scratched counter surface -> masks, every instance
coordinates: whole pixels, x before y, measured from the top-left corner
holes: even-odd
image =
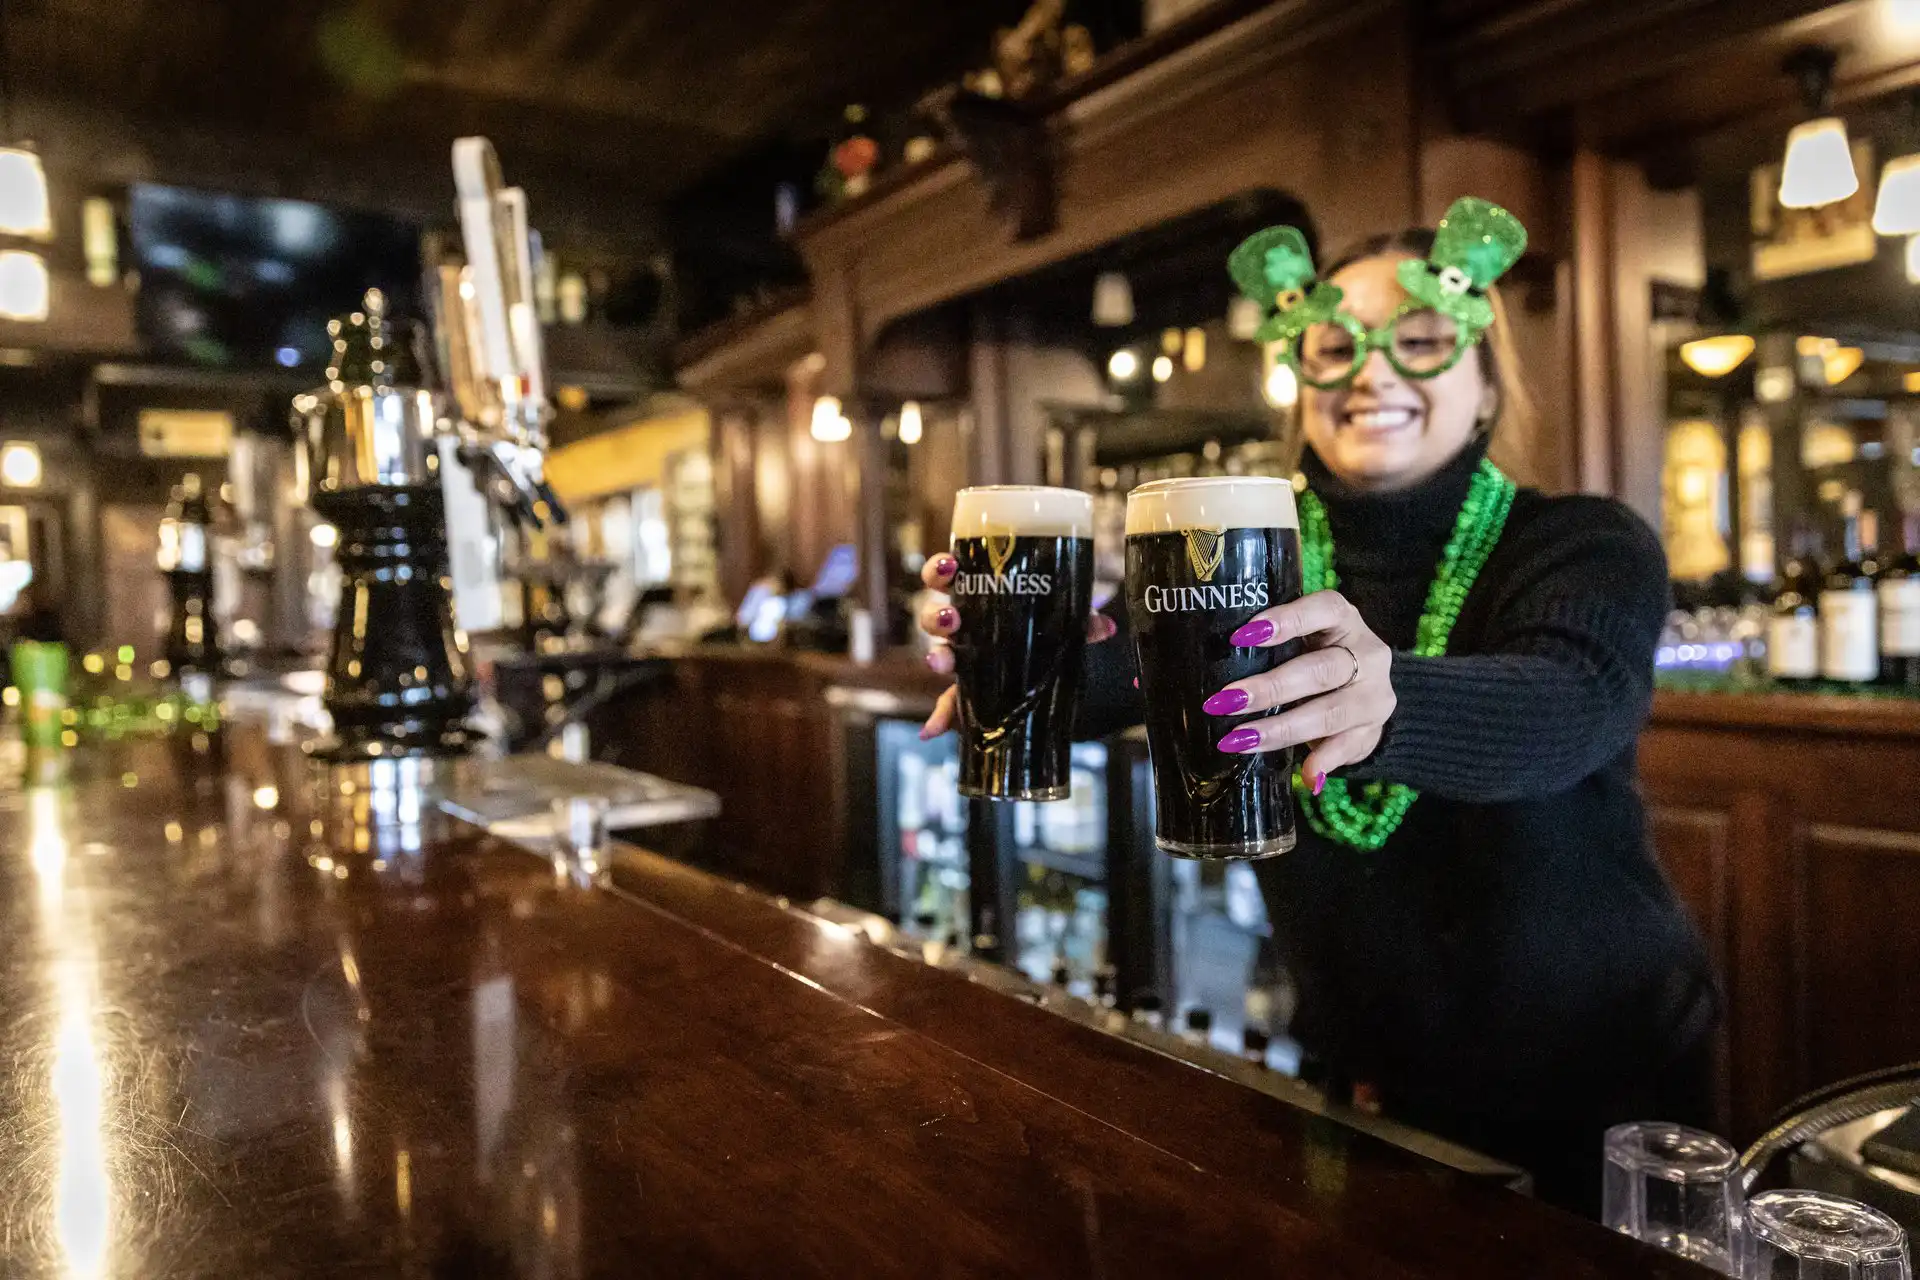
[[[0,1273],[8,1277],[855,1277],[1088,1276],[1487,1277],[1688,1276],[1706,1272],[1277,1100],[871,945],[859,934],[638,850],[621,854],[612,889],[557,882],[545,861],[432,815],[370,813],[365,796],[322,785],[304,758],[237,727],[212,742],[181,739],[79,749],[63,782],[0,790]]]

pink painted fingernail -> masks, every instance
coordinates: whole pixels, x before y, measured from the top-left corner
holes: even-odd
[[[938,666],[936,662],[936,656],[934,652],[930,652],[925,655],[924,660],[927,666],[931,669],[938,671]]]
[[[1257,747],[1261,741],[1258,731],[1250,728],[1243,727],[1234,730],[1223,737],[1216,745],[1219,750],[1230,753],[1244,753]]]
[[[1256,647],[1268,641],[1275,633],[1274,623],[1265,619],[1257,619],[1242,626],[1231,634],[1229,641],[1234,647]]]
[[[940,628],[951,629],[957,625],[957,613],[952,607],[941,607],[935,614],[935,622]]]
[[[937,576],[948,577],[956,573],[957,569],[957,561],[952,555],[941,555],[935,559],[935,571]]]
[[[1234,714],[1245,709],[1250,699],[1245,691],[1237,689],[1227,689],[1219,692],[1204,701],[1202,709],[1205,713],[1216,716]]]
[[[1132,679],[1132,685],[1135,689],[1139,689],[1139,679],[1137,676]]]
[[[1326,781],[1326,776],[1325,772],[1316,772],[1312,787],[1312,794],[1317,797],[1321,794]]]
[[[1118,631],[1118,624],[1114,619],[1102,613],[1094,613],[1094,617],[1099,635],[1101,639],[1111,638]]]

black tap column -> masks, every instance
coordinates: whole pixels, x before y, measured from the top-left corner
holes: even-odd
[[[438,401],[424,389],[412,331],[385,318],[383,299],[370,291],[365,309],[331,323],[335,352],[327,387],[303,399],[314,508],[336,526],[342,590],[328,659],[324,699],[335,733],[316,752],[337,761],[457,754],[471,743],[466,722],[475,702],[465,642],[454,623],[437,440]]]

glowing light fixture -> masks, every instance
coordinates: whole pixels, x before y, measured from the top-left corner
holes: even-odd
[[[1815,208],[1838,202],[1854,195],[1860,187],[1844,122],[1836,117],[1825,117],[1799,124],[1789,134],[1780,190],[1780,203],[1787,208]]]
[[[47,318],[50,305],[50,278],[45,262],[37,253],[20,250],[0,250],[0,318],[16,321],[39,322]]]
[[[810,434],[818,441],[831,443],[845,441],[851,437],[851,423],[842,411],[841,403],[838,398],[831,396],[822,396],[815,399],[810,426]]]
[[[911,445],[922,440],[924,427],[921,407],[916,401],[908,401],[903,404],[899,418],[898,437],[902,443]]]
[[[1714,378],[1726,376],[1745,362],[1755,348],[1755,338],[1742,334],[1727,334],[1688,341],[1680,347],[1681,360],[1691,369],[1702,376]]]
[[[1873,216],[1873,228],[1877,234],[1889,236],[1920,233],[1920,154],[1911,154],[1889,161],[1883,169]]]
[[[310,531],[310,540],[315,547],[325,549],[334,547],[338,540],[338,532],[336,527],[331,524],[322,523],[314,525]]]
[[[1206,334],[1204,329],[1197,327],[1190,327],[1185,332],[1181,353],[1182,365],[1189,373],[1198,373],[1204,369],[1207,356]]]
[[[1171,379],[1174,369],[1174,365],[1170,356],[1160,355],[1155,358],[1151,367],[1152,375],[1155,381],[1164,383]]]
[[[1256,301],[1243,295],[1236,295],[1229,304],[1227,315],[1227,327],[1230,336],[1237,340],[1250,341],[1254,339],[1264,318],[1262,309]]]
[[[1108,373],[1114,380],[1124,382],[1131,381],[1139,375],[1140,363],[1137,354],[1129,348],[1122,348],[1114,351],[1108,362]]]
[[[0,233],[45,240],[51,238],[52,230],[49,198],[45,174],[39,156],[25,147],[0,147]]]
[[[1823,356],[1823,370],[1828,386],[1837,386],[1858,371],[1864,362],[1864,352],[1860,347],[1837,347]]]
[[[91,197],[84,201],[82,208],[82,239],[88,282],[97,287],[109,287],[119,279],[119,261],[117,232],[112,202],[104,197]]]
[[[1920,393],[1920,371],[1909,371],[1903,375],[1902,381],[1903,389],[1910,393]]]
[[[1092,321],[1096,326],[1108,328],[1123,327],[1132,323],[1135,317],[1134,301],[1128,276],[1119,272],[1103,272],[1096,278],[1092,306]]]
[[[9,442],[0,446],[0,481],[13,488],[30,488],[39,486],[43,475],[41,455],[37,445],[25,442]]]
[[[1788,135],[1779,194],[1780,203],[1786,208],[1815,208],[1849,198],[1860,189],[1845,123],[1830,113],[1832,79],[1836,56],[1831,50],[1808,46],[1789,55],[1783,68],[1799,80],[1809,119],[1793,128]]]
[[[1277,408],[1291,408],[1299,402],[1299,382],[1293,368],[1284,362],[1276,360],[1271,363],[1263,382],[1263,395],[1269,404]]]

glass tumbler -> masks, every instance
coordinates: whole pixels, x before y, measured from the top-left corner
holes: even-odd
[[[1788,1190],[1757,1194],[1747,1205],[1747,1226],[1741,1248],[1743,1275],[1751,1280],[1912,1280],[1907,1241],[1903,1229],[1886,1214],[1856,1201],[1814,1191]]]
[[[574,795],[554,799],[552,806],[554,833],[553,856],[556,872],[562,872],[579,883],[592,883],[605,871],[608,860],[607,820],[610,807],[607,797],[592,795]]]
[[[1669,1122],[1639,1122],[1612,1127],[1605,1136],[1603,1224],[1645,1242],[1728,1275],[1736,1275],[1736,1248],[1742,1212],[1737,1153],[1727,1142],[1712,1134]]]

